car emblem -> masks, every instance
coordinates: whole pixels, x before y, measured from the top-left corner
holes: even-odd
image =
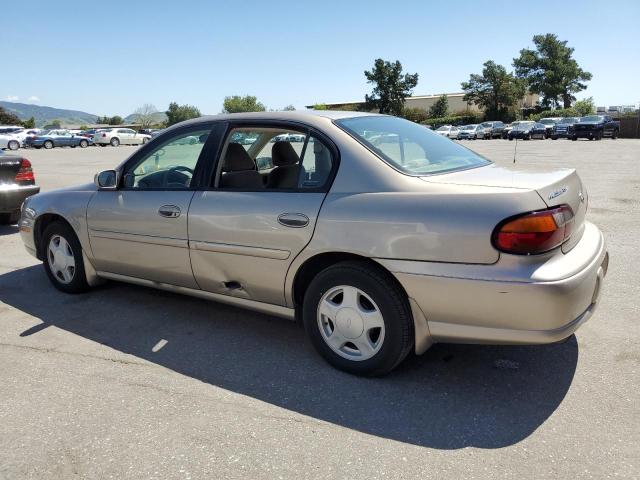
[[[579,198],[582,204],[583,203],[585,202],[585,198],[583,193],[584,192],[580,191],[578,193]]]
[[[568,191],[568,187],[566,186],[562,186],[562,187],[556,190],[549,194],[548,199],[548,200],[552,200],[565,193]]]

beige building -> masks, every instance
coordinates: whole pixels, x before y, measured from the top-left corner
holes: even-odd
[[[464,101],[464,93],[447,93],[448,105],[448,111],[451,113],[465,112],[474,113],[482,111],[478,106],[472,103]],[[420,108],[428,111],[443,94],[435,94],[431,95],[420,95],[407,97],[405,101],[405,108]],[[331,110],[356,110],[365,105],[363,101],[357,101],[355,102],[329,103],[324,104]],[[533,107],[539,100],[539,95],[529,93],[518,102],[518,108],[524,108]],[[305,107],[312,109],[313,105]]]

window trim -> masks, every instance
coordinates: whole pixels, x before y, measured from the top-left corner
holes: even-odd
[[[173,129],[164,132],[145,144],[122,164],[117,168],[119,175],[118,191],[195,191],[199,189],[207,169],[207,164],[215,163],[215,159],[214,155],[217,155],[217,147],[224,122],[218,121],[210,121],[187,125]],[[130,169],[132,165],[138,165],[142,159],[146,160],[159,143],[164,143],[164,141],[184,135],[194,131],[206,130],[209,129],[209,135],[207,140],[203,146],[198,157],[190,186],[185,188],[147,188],[143,189],[124,186],[124,179],[125,175]]]
[[[208,180],[197,190],[206,191],[218,191],[268,193],[280,193],[284,192],[295,193],[328,193],[336,177],[340,162],[340,151],[328,135],[306,124],[294,121],[249,119],[226,121],[226,129],[219,144],[214,164],[209,175],[204,178]],[[307,136],[300,159],[302,163],[310,135],[317,138],[328,148],[332,157],[332,168],[323,187],[311,188],[274,188],[266,189],[221,187],[213,185],[220,170],[222,153],[232,131],[237,128],[277,128],[300,132]]]

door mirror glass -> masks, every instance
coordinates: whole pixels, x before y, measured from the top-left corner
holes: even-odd
[[[99,173],[95,176],[94,182],[99,189],[107,189],[112,190],[117,188],[117,174],[115,170],[107,170]]]

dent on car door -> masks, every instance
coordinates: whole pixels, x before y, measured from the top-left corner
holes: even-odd
[[[205,146],[212,126],[200,126],[186,130],[182,130],[150,150],[142,151],[124,167],[120,186],[117,190],[99,190],[88,205],[87,220],[94,265],[96,270],[188,287],[197,288],[190,266],[187,229],[187,214],[194,191],[192,182],[205,157]],[[195,144],[185,144],[181,139],[193,135],[200,139]]]
[[[316,137],[304,136],[305,141],[295,141],[296,137],[284,137],[285,133],[296,133],[268,127],[234,128],[227,137],[211,189],[197,192],[192,201],[189,213],[189,233],[192,267],[199,286],[205,290],[285,306],[284,284],[287,272],[292,261],[310,241],[323,200],[334,162],[331,149]],[[264,184],[258,168],[269,173]],[[294,141],[275,139],[278,135]]]

